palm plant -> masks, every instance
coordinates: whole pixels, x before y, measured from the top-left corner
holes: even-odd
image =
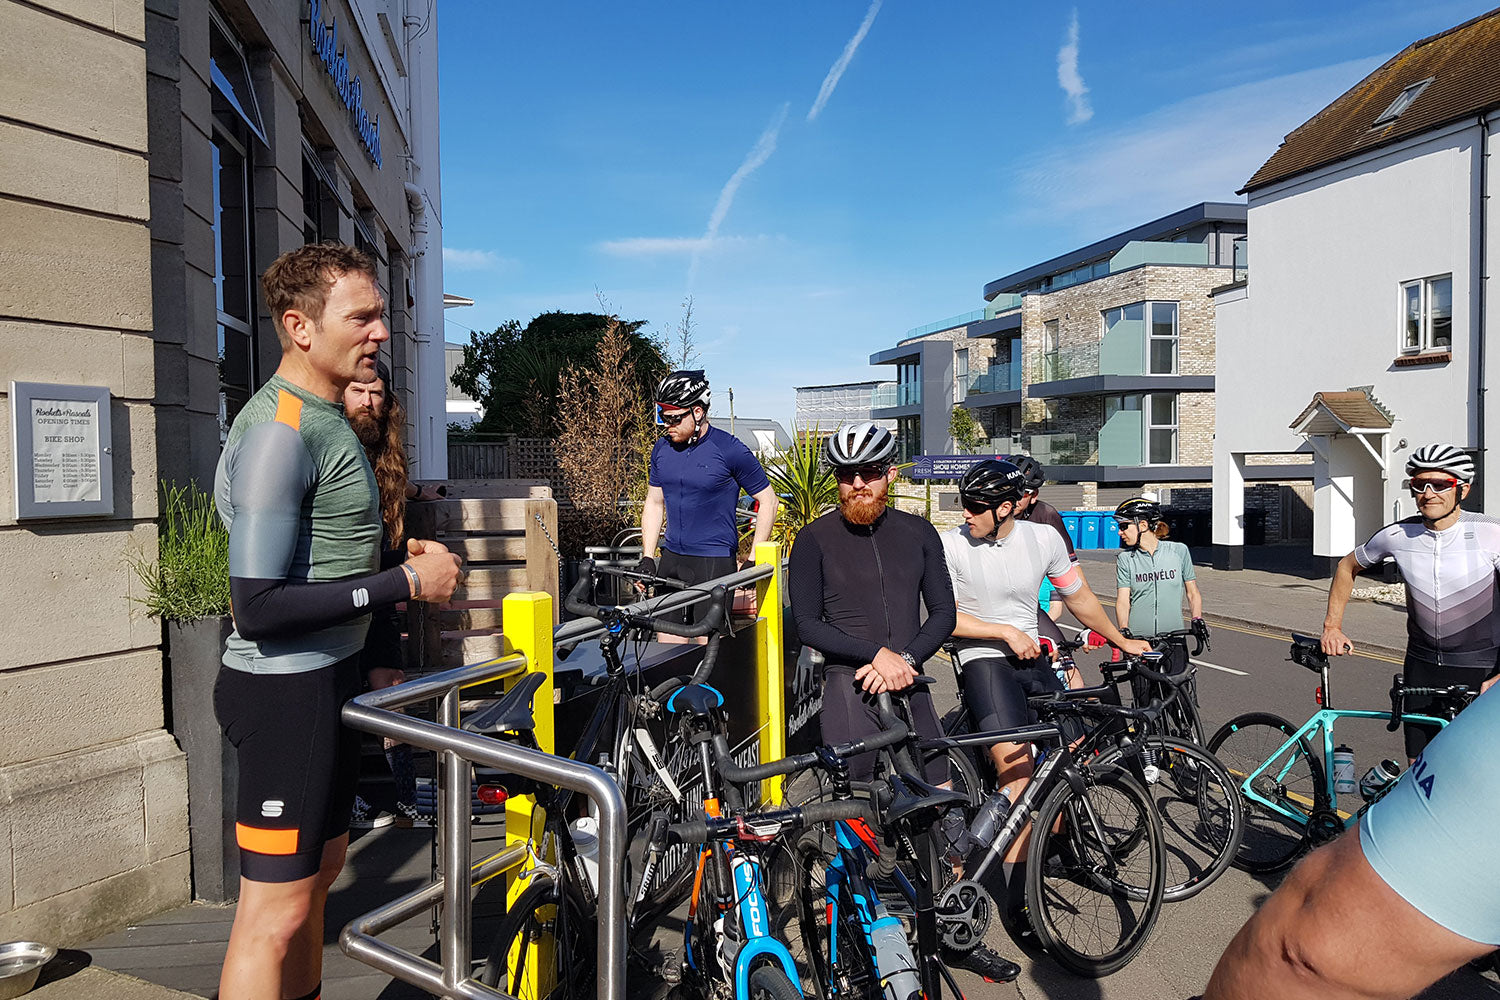
[[[823,451],[822,440],[816,429],[802,430],[794,428],[791,444],[767,464],[766,473],[780,500],[772,538],[788,552],[799,531],[818,517],[836,507],[838,503],[838,486],[831,469],[822,463]]]

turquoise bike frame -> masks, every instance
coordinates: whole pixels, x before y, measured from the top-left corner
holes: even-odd
[[[1323,731],[1322,747],[1325,788],[1330,803],[1337,803],[1333,773],[1333,758],[1335,746],[1333,739],[1334,722],[1340,718],[1378,719],[1389,723],[1393,715],[1388,711],[1323,709],[1313,715],[1300,729],[1241,783],[1241,789],[1246,798],[1300,825],[1306,826],[1308,817],[1264,796],[1253,787],[1255,780],[1266,773],[1289,750],[1293,750],[1278,771],[1274,772],[1274,780],[1280,785],[1302,755],[1300,749],[1291,749],[1314,730],[1321,727]],[[1434,724],[1441,728],[1448,726],[1448,720],[1420,714],[1403,714],[1400,721]],[[1357,822],[1361,811],[1356,811],[1343,820],[1345,829]]]

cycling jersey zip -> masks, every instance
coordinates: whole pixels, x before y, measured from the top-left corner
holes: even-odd
[[[880,580],[880,587],[882,602],[886,620],[886,643],[882,644],[888,648],[891,641],[892,628],[889,604],[887,599],[883,566],[873,530],[869,534],[877,568],[877,574]]]

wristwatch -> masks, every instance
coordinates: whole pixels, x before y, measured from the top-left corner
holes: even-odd
[[[904,659],[907,664],[912,670],[916,671],[919,666],[918,662],[914,655],[908,651],[902,651],[899,655]]]

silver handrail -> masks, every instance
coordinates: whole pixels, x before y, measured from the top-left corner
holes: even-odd
[[[715,586],[723,586],[730,591],[770,577],[774,571],[771,565],[756,564],[723,576],[694,585],[692,589],[670,592],[666,595],[640,601],[623,607],[622,612],[634,615],[656,615],[709,600],[709,591]],[[554,631],[554,644],[575,643],[598,637],[606,630],[603,624],[598,618],[578,618],[560,625]]]
[[[474,865],[471,861],[470,765],[476,763],[582,793],[596,804],[599,816],[598,967],[602,999],[623,1000],[625,952],[623,861],[627,845],[625,803],[618,785],[607,773],[596,767],[459,730],[460,690],[524,672],[527,659],[518,654],[445,671],[357,696],[343,707],[345,725],[439,752],[442,764],[439,817],[441,876],[434,882],[350,922],[340,934],[340,947],[349,956],[438,996],[475,1000],[514,1000],[507,995],[473,980],[470,943],[472,885],[525,859],[526,845],[514,845]],[[377,935],[440,901],[440,965],[381,941]],[[433,723],[400,713],[397,707],[441,697],[439,722]]]

